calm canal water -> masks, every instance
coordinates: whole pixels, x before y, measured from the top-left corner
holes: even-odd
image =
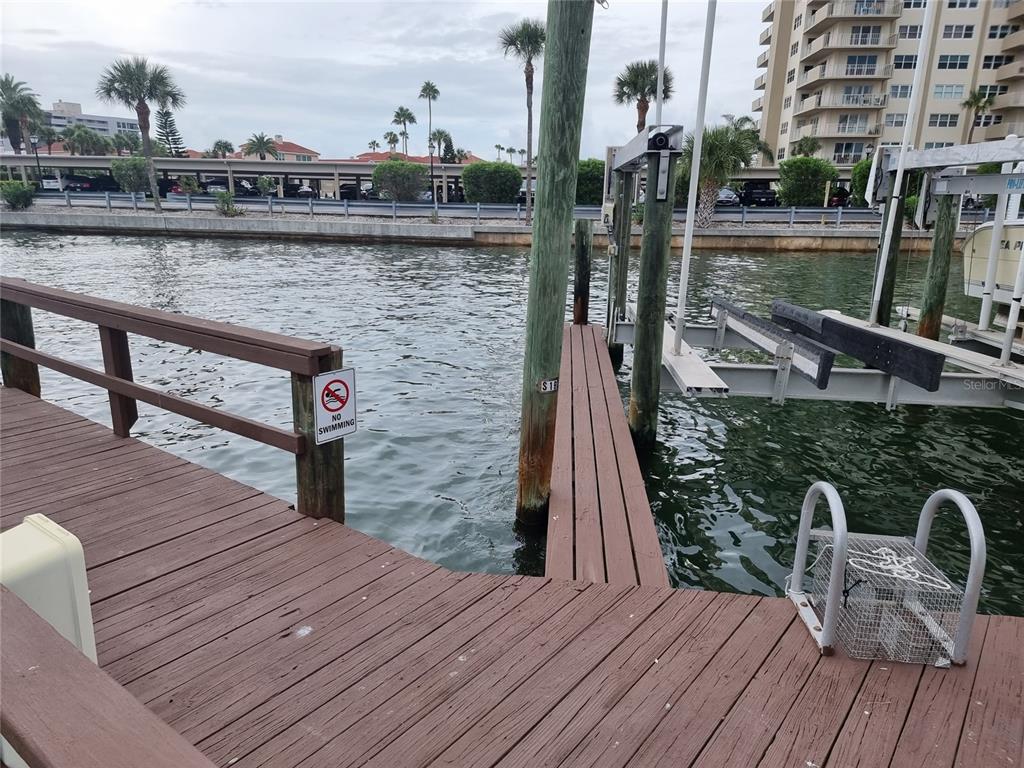
[[[132,303],[339,343],[358,375],[359,433],[346,442],[347,518],[353,526],[427,559],[455,568],[499,572],[542,573],[543,542],[521,539],[512,530],[528,250],[488,249],[81,236],[5,233],[2,243],[3,273]],[[782,408],[752,399],[696,400],[665,393],[658,445],[642,458],[666,559],[676,584],[770,595],[780,594],[791,561],[800,503],[809,483],[826,478],[841,490],[852,531],[913,535],[919,510],[931,490],[958,487],[974,500],[985,522],[989,551],[982,610],[1024,615],[1024,416],[1010,412],[915,407],[887,414],[881,406],[790,401]],[[700,319],[715,294],[764,312],[774,297],[863,315],[870,289],[871,255],[826,254],[702,254],[695,257],[689,320]],[[290,426],[290,394],[286,376],[273,370],[133,336],[133,356],[139,381],[266,422]],[[294,500],[293,462],[290,455],[141,404],[137,434],[145,440],[286,499]],[[96,327],[37,312],[37,345],[63,357],[101,367]],[[110,423],[105,392],[48,371],[43,380],[44,396],[95,420]],[[936,523],[931,552],[946,570],[962,578],[967,568],[966,534],[951,513]],[[924,258],[911,261],[896,298],[918,303]],[[976,315],[976,302],[961,297],[959,264],[951,277],[949,311]],[[594,320],[603,302],[607,265],[601,258],[594,268]],[[628,384],[628,358],[619,383]]]

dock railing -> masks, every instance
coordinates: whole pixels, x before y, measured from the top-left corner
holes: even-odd
[[[313,376],[342,367],[341,347],[199,318],[125,304],[35,284],[21,279],[0,276],[0,366],[5,386],[21,389],[39,398],[41,393],[39,365],[108,390],[113,433],[126,438],[138,418],[137,400],[289,452],[296,456],[297,511],[312,517],[327,517],[344,522],[343,440],[316,445]],[[128,333],[291,372],[293,430],[266,424],[134,382]],[[36,350],[31,308],[98,325],[104,370],[100,371]]]

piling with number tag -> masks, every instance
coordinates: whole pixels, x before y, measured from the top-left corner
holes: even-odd
[[[529,272],[529,289],[526,326],[517,499],[517,520],[527,527],[543,528],[550,489],[557,399],[555,395],[560,366],[564,319],[565,290],[568,278],[570,242],[594,4],[593,0],[549,0],[547,8],[547,35],[538,144],[544,149],[537,170],[537,189]]]
[[[574,280],[573,324],[584,325],[588,324],[591,266],[592,242],[592,224],[590,220],[584,219],[577,219],[575,224],[574,243],[575,257]]]

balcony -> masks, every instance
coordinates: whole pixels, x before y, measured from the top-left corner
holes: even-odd
[[[764,90],[766,86],[766,74],[760,74],[755,80],[754,86],[755,90]]]
[[[851,166],[855,165],[863,159],[864,155],[861,153],[852,153],[848,154],[833,154],[832,159],[832,163],[837,166]]]
[[[1011,134],[1021,135],[1018,132],[1024,128],[1024,124],[1016,123],[1001,123],[984,127],[975,128],[973,138],[975,142],[982,141],[991,141],[1005,138]]]
[[[1024,92],[1017,90],[1013,90],[1007,93],[999,95],[994,98],[990,111],[995,112],[999,112],[1007,110],[1024,109]]]
[[[768,66],[770,50],[765,50],[757,57],[756,64],[757,68],[765,68]]]
[[[816,111],[834,109],[840,109],[844,110],[859,109],[877,110],[887,106],[888,94],[817,94],[805,99],[797,105],[794,114],[800,114],[811,113]]]
[[[808,88],[833,80],[847,80],[851,81],[880,80],[888,79],[892,75],[892,65],[834,65],[822,64],[800,74],[798,84],[800,88]]]
[[[1001,83],[1014,81],[1024,79],[1024,64],[1017,62],[1012,62],[996,69],[996,81]]]
[[[877,136],[881,134],[882,127],[880,123],[833,123],[829,122],[823,123],[817,122],[793,129],[790,135],[790,141],[796,141],[805,137],[825,138],[830,137],[845,137],[860,138]]]
[[[1009,35],[1003,39],[1003,51],[1009,53],[1024,50],[1024,29],[1022,29]]]
[[[756,112],[761,112],[763,109],[763,97],[757,97],[752,103],[751,111]]]
[[[805,21],[805,33],[809,35],[823,32],[834,24],[842,20],[871,20],[894,19],[899,18],[902,12],[902,2],[890,0],[839,0],[835,2],[830,2],[811,14]]]
[[[771,41],[772,35],[772,27],[770,26],[765,28],[762,32],[759,37],[759,45],[769,45]]]
[[[776,2],[773,1],[767,4],[764,8],[762,12],[762,22],[767,23],[773,21],[774,17],[774,13],[776,8]]]
[[[828,32],[807,45],[801,59],[802,63],[809,64],[827,57],[832,52],[842,50],[884,50],[896,48],[897,43],[897,34],[888,35],[878,34],[870,35]]]
[[[1008,12],[1008,22],[1024,22],[1024,2],[1021,0],[1014,0],[1009,7]]]

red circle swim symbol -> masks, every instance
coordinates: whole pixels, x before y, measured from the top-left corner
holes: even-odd
[[[321,402],[323,407],[329,412],[337,412],[343,409],[349,398],[349,389],[347,384],[341,380],[333,380],[324,385],[321,395]]]

